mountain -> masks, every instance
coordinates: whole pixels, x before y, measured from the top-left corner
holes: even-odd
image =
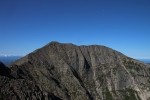
[[[10,69],[7,67],[1,62],[0,63],[0,76],[5,76],[9,77],[10,73]]]
[[[35,51],[13,63],[10,68],[5,71],[9,70],[7,75],[0,75],[0,100],[150,100],[150,65],[145,64],[137,60],[135,60],[124,55],[123,54],[112,49],[104,46],[94,45],[87,46],[83,45],[81,46],[77,46],[73,44],[65,43],[66,44],[55,42],[51,42],[45,46]]]
[[[150,59],[138,59],[138,60],[143,62],[146,63],[150,63]]]
[[[22,57],[20,56],[0,56],[0,61],[4,63],[5,65],[9,65],[20,58]]]

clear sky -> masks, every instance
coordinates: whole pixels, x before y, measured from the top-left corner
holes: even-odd
[[[79,45],[86,44],[84,45],[93,44],[97,44],[104,45],[119,51],[131,57],[136,58],[150,58],[150,0],[0,0],[0,55],[25,55],[31,52],[36,49],[41,47],[52,41],[66,42],[73,43]]]

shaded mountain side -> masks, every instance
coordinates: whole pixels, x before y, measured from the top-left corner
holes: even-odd
[[[10,73],[10,69],[7,67],[1,62],[0,63],[0,75],[3,76],[8,76],[9,78]]]
[[[0,85],[3,86],[0,94],[0,98],[10,98],[14,97],[15,99],[19,99],[23,100],[28,97],[31,100],[35,100],[39,99],[46,100],[102,100],[146,100],[150,99],[150,69],[149,65],[140,62],[124,55],[123,54],[104,46],[93,45],[89,46],[77,46],[73,44],[64,44],[56,42],[52,42],[47,45],[33,52],[17,61],[11,65],[10,70],[10,75],[12,78],[5,76],[0,76],[0,78],[4,78]],[[8,91],[12,89],[12,93]]]
[[[38,87],[34,81],[33,81],[21,78],[16,78],[11,75],[10,74],[10,69],[4,65],[4,64],[0,62],[0,81],[1,79],[0,84],[0,100],[63,100],[61,99],[53,94],[53,93],[43,91],[39,86]]]

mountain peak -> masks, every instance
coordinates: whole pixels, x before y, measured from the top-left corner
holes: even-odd
[[[77,46],[73,44],[67,43],[61,43],[54,41],[32,53],[12,64],[10,75],[15,78],[12,83],[11,79],[7,83],[8,87],[4,87],[0,90],[6,91],[13,87],[17,88],[17,92],[15,94],[11,94],[14,92],[8,92],[9,96],[6,93],[7,97],[12,97],[10,96],[25,98],[29,98],[33,99],[34,96],[37,99],[50,99],[55,100],[56,98],[59,100],[72,100],[76,99],[81,100],[109,100],[113,99],[122,100],[130,99],[137,100],[142,99],[140,100],[145,100],[150,97],[150,95],[145,95],[150,92],[149,84],[150,86],[149,80],[150,74],[148,65],[147,65],[136,60],[130,58],[114,50],[104,46],[95,45],[85,46]],[[30,86],[30,92],[26,92],[26,90],[29,90],[28,86]],[[7,98],[2,98],[0,93],[0,98],[6,99]],[[32,96],[28,97],[29,94],[32,94]],[[22,79],[22,82],[18,81]],[[25,93],[25,95],[20,93]]]
[[[63,43],[56,41],[52,41],[46,45],[74,45],[76,44],[68,43]]]
[[[62,44],[60,42],[56,41],[52,41],[48,44]]]

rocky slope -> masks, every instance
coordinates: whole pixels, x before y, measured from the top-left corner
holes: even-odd
[[[6,68],[2,63],[0,66],[2,67],[3,71],[0,72],[0,100],[150,100],[150,69],[149,65],[143,63],[135,60],[124,55],[116,51],[111,49],[104,46],[93,45],[89,46],[78,46],[71,44],[64,44],[56,42],[52,42],[42,48],[35,51],[17,61],[11,65],[10,69]],[[6,72],[8,74],[3,74]]]

